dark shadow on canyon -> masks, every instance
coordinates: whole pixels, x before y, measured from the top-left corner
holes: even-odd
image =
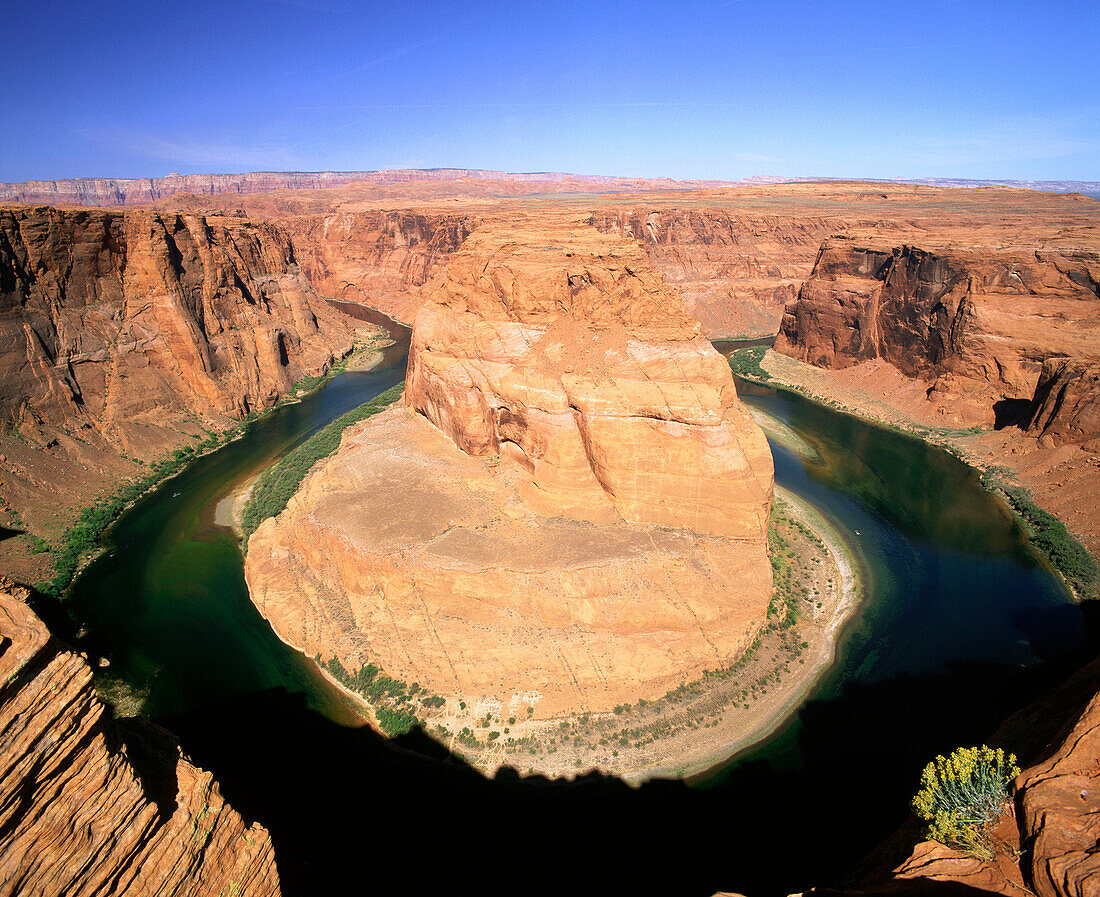
[[[23,534],[25,530],[16,529],[0,526],[0,543]]]
[[[998,430],[1020,425],[1026,420],[1033,407],[1033,401],[1029,399],[1004,399],[993,404],[993,409],[995,420],[993,429]]]
[[[909,818],[908,804],[926,760],[959,745],[984,742],[1015,710],[1045,694],[1096,655],[1096,625],[1084,647],[1056,663],[1027,669],[985,662],[959,663],[940,674],[902,677],[880,683],[847,685],[836,700],[810,702],[801,711],[798,741],[805,768],[795,769],[768,759],[766,749],[704,789],[674,781],[653,781],[635,790],[616,778],[593,773],[571,782],[551,781],[507,769],[490,781],[417,731],[389,743],[369,730],[342,728],[307,710],[304,697],[277,690],[251,695],[160,722],[176,733],[193,761],[215,773],[228,800],[248,818],[259,820],[271,830],[287,897],[340,892],[345,881],[368,880],[384,870],[401,878],[403,894],[508,890],[527,894],[596,893],[693,897],[727,889],[753,895],[785,895],[811,885],[834,884]],[[1034,730],[1002,741],[1027,763],[1036,760]],[[903,857],[912,841],[878,849],[877,869]],[[1081,712],[1088,688],[1058,710],[1068,716]],[[919,894],[979,894],[923,883]]]

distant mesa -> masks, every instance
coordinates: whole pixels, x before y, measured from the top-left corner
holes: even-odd
[[[138,205],[158,201],[180,193],[206,197],[224,194],[250,194],[284,190],[321,190],[355,184],[386,186],[423,182],[484,181],[555,185],[555,190],[567,189],[582,192],[663,190],[789,184],[818,181],[835,183],[856,182],[964,187],[1005,186],[1052,192],[1077,192],[1100,198],[1100,181],[1065,181],[976,180],[932,178],[898,178],[869,181],[865,179],[809,176],[754,176],[738,180],[649,178],[545,172],[509,172],[490,170],[453,168],[432,168],[334,172],[252,172],[233,174],[181,174],[174,172],[162,177],[109,178],[91,177],[0,183],[0,203],[102,206]]]

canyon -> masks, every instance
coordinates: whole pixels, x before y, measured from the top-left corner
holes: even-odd
[[[4,194],[0,217],[0,497],[9,513],[0,547],[2,572],[36,581],[51,555],[35,553],[32,537],[58,542],[79,508],[147,470],[149,462],[293,395],[299,380],[325,373],[366,331],[324,299],[368,304],[415,326],[405,403],[347,431],[338,454],[314,469],[282,515],[265,522],[249,544],[245,570],[257,604],[286,642],[354,669],[367,662],[422,685],[475,715],[594,713],[664,691],[731,662],[753,638],[767,609],[771,577],[765,545],[772,473],[766,447],[706,337],[780,335],[763,366],[776,379],[871,418],[960,445],[968,461],[1006,474],[1065,522],[1095,556],[1099,553],[1100,204],[1085,198],[1012,189],[831,182],[731,187],[533,176],[508,179],[453,171],[323,182],[312,176],[221,176],[80,187],[50,181],[36,193]],[[97,779],[68,785],[84,795],[126,794],[127,843],[155,869],[178,869],[178,883],[252,881],[258,894],[278,891],[267,835],[226,808],[209,776],[175,755],[178,810],[162,784],[152,801],[112,747],[122,740],[91,693],[89,668],[4,603],[38,647],[30,667],[57,668],[39,689],[69,688],[81,714],[65,724],[95,733]],[[1096,702],[1042,744],[1021,780],[1020,829],[1036,847],[1012,877],[1043,894],[1086,893],[1095,881],[1091,808]],[[989,884],[991,872],[925,843],[893,876]],[[220,820],[202,849],[175,842],[209,813]],[[23,828],[18,843],[58,843],[47,828]],[[126,209],[32,207],[27,202],[125,204]],[[55,869],[37,879],[48,892],[63,874]]]
[[[111,491],[119,481],[141,475],[149,464],[173,451],[210,437],[249,413],[267,408],[291,393],[299,379],[322,374],[355,344],[357,323],[322,302],[296,264],[288,237],[271,224],[143,211],[71,211],[18,207],[0,211],[0,359],[5,385],[0,397],[0,501],[37,535],[57,542],[79,507]],[[34,557],[8,572],[32,576]]]
[[[492,706],[500,717],[528,710],[538,718],[611,710],[614,705],[649,698],[731,663],[750,645],[767,612],[772,584],[765,543],[772,488],[771,458],[763,435],[739,404],[729,369],[632,241],[606,236],[580,224],[483,224],[466,240],[416,316],[403,407],[349,430],[336,456],[313,470],[285,512],[263,523],[248,542],[245,573],[254,600],[282,638],[309,654],[336,655],[349,671],[373,662],[387,673],[468,707],[471,726]]]

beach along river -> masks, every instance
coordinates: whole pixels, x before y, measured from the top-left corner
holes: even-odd
[[[280,642],[248,601],[238,543],[214,518],[214,506],[237,486],[320,427],[402,379],[407,340],[388,352],[387,365],[368,373],[342,373],[313,396],[275,410],[239,440],[197,462],[124,515],[110,533],[108,550],[77,580],[69,607],[88,632],[79,648],[111,660],[101,679],[121,711],[139,712],[169,727],[195,762],[215,773],[229,802],[271,830],[287,895],[335,894],[358,875],[367,890],[383,869],[404,881],[406,894],[480,888],[485,892],[709,895],[720,890],[779,895],[825,881],[857,860],[906,817],[908,800],[930,755],[984,739],[1021,700],[1035,664],[1065,652],[1081,639],[1081,612],[1031,554],[1009,513],[981,489],[975,474],[943,452],[789,395],[739,383],[739,392],[767,426],[775,455],[777,482],[825,514],[844,534],[865,574],[867,595],[841,638],[837,662],[798,710],[771,738],[688,783],[655,781],[636,789],[595,773],[571,783],[523,780],[523,769],[488,780],[415,732],[393,744],[356,725],[356,712],[305,660]]]

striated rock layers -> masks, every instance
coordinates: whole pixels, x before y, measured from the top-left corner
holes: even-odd
[[[1021,405],[1035,428],[1064,439],[1082,440],[1099,434],[1096,417],[1081,407],[1096,385],[1087,372],[1100,357],[1100,252],[1085,250],[946,245],[932,248],[892,245],[871,233],[829,238],[823,246],[813,272],[785,313],[775,350],[818,366],[838,369],[881,357],[904,374],[930,382],[929,395],[960,396],[970,404],[967,423],[1004,423],[996,418],[1002,403]]]
[[[234,416],[274,404],[303,376],[320,374],[353,344],[348,319],[319,299],[297,267],[288,238],[273,225],[151,212],[63,211],[46,207],[0,210],[0,473],[0,496],[34,522],[36,503],[47,508],[82,503],[117,478],[134,474],[121,456],[150,460]]]
[[[796,297],[799,285],[809,274],[822,241],[842,226],[855,226],[857,219],[840,219],[813,214],[789,215],[765,214],[742,209],[673,207],[602,211],[592,215],[589,222],[603,232],[629,236],[636,240],[668,283],[675,285],[690,312],[699,320],[709,337],[770,335],[778,329],[785,305]]]
[[[284,513],[264,523],[250,539],[245,572],[253,599],[284,638],[308,653],[336,654],[352,670],[369,661],[441,695],[467,700],[472,715],[532,708],[538,716],[609,709],[619,702],[656,697],[680,683],[729,664],[748,646],[765,616],[772,587],[766,545],[773,472],[767,442],[739,403],[728,367],[632,241],[605,236],[583,226],[481,226],[452,258],[446,278],[416,317],[404,408],[392,410],[347,433],[337,456],[315,469]]]
[[[166,732],[143,722],[126,731],[116,725],[92,688],[92,672],[84,661],[58,644],[22,599],[8,586],[0,594],[0,894],[46,897],[53,895],[192,895],[245,894],[263,897],[281,893],[273,848],[267,831],[257,824],[248,825],[223,799],[211,775],[185,760]]]
[[[477,223],[477,218],[461,214],[442,215],[405,211],[339,212],[324,217],[304,216],[282,220],[279,226],[290,235],[302,269],[315,290],[326,298],[366,304],[380,309],[397,320],[411,323],[424,299],[423,287],[443,272],[450,256],[463,242]]]

